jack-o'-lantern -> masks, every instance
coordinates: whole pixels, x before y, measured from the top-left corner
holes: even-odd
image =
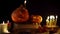
[[[12,20],[16,23],[24,22],[28,20],[29,18],[29,14],[27,9],[22,6],[24,5],[21,5],[21,6],[12,12],[11,16]]]
[[[32,18],[32,22],[37,23],[41,23],[42,21],[42,17],[38,15],[32,15],[31,18]]]

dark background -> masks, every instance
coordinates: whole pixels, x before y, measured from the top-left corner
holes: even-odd
[[[43,18],[43,22],[45,22],[46,17],[49,15],[53,14],[54,15],[58,15],[58,23],[56,24],[60,25],[60,4],[59,6],[60,3],[56,1],[52,2],[54,1],[46,1],[34,0],[27,0],[26,8],[28,9],[30,15],[34,14],[39,15],[41,15]],[[4,20],[5,21],[9,20],[12,21],[11,18],[11,13],[22,4],[24,4],[24,0],[12,0],[14,1],[10,0],[4,0],[0,1],[0,22],[2,22]]]

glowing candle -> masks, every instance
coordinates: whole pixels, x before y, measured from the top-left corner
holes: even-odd
[[[48,15],[46,22],[47,22],[47,26],[50,27],[56,27],[57,20],[57,16],[51,15],[49,17]],[[55,18],[56,16],[56,20]]]
[[[9,30],[7,29],[8,25],[6,22],[5,24],[3,20],[3,23],[0,24],[2,31],[1,29],[2,33],[11,33],[7,31]]]

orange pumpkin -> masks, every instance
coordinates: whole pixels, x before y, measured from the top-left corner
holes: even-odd
[[[11,17],[14,22],[18,23],[27,21],[29,18],[29,14],[27,9],[22,6],[24,5],[21,5],[21,6],[12,12]]]
[[[32,22],[37,23],[41,23],[42,21],[42,17],[38,15],[34,15],[30,16],[32,17]]]

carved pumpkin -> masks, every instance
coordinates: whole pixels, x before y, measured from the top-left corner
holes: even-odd
[[[37,23],[41,23],[42,21],[42,17],[38,15],[34,15],[30,16],[32,17],[32,22]]]
[[[14,22],[18,23],[27,21],[29,18],[29,14],[27,9],[22,6],[24,5],[21,5],[21,6],[12,12],[11,17]]]

